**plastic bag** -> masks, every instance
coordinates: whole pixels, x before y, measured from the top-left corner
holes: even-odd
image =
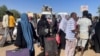
[[[60,38],[59,34],[56,34],[56,41],[59,45],[60,43]]]

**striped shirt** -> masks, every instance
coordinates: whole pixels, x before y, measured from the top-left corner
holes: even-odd
[[[66,31],[66,37],[64,38],[69,39],[75,39],[75,33],[72,32],[73,29],[74,31],[76,27],[75,26],[75,22],[73,18],[69,18],[71,19],[67,20],[66,28],[65,33]]]

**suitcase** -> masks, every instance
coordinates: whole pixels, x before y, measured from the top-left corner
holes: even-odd
[[[18,35],[17,34],[17,27],[15,27],[13,33],[14,36]]]
[[[29,49],[25,48],[24,49],[12,50],[10,50],[6,51],[6,56],[30,56]]]

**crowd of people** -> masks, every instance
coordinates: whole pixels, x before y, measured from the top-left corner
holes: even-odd
[[[14,36],[13,37],[13,32],[16,22],[15,24],[15,19],[13,15],[13,13],[6,11],[6,13],[3,17],[3,21],[2,24],[5,31],[4,36],[3,34],[3,38],[7,38],[8,37],[7,34],[9,33],[11,38],[11,42],[15,44],[14,45],[18,47],[19,48],[28,48],[30,51],[30,56],[35,56],[34,39],[38,41],[40,44],[41,50],[42,50],[44,55],[42,56],[60,56],[61,50],[61,49],[65,50],[65,56],[75,56],[75,55],[79,50],[81,51],[81,55],[79,56],[83,56],[84,55],[84,51],[87,49],[89,44],[93,50],[97,53],[100,53],[100,33],[99,35],[100,31],[100,20],[98,18],[92,19],[92,14],[87,11],[83,11],[82,15],[83,16],[79,18],[77,15],[77,13],[73,12],[71,14],[65,13],[60,14],[56,16],[57,15],[52,15],[52,18],[48,17],[45,15],[41,15],[40,19],[39,19],[37,24],[37,28],[34,28],[34,24],[30,19],[30,17],[28,17],[27,13],[24,13],[20,15],[20,21],[18,21],[17,30],[16,38],[14,42],[13,38]],[[59,35],[59,43],[57,42],[57,38]]]

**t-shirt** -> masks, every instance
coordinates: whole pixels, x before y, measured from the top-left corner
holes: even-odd
[[[8,15],[7,14],[3,16],[3,20],[2,23],[3,27],[8,27]]]
[[[13,16],[9,16],[9,27],[15,27],[15,18]]]
[[[80,19],[79,19],[77,23],[80,27],[80,32],[88,32],[88,26],[90,26],[92,24],[90,19],[86,18],[82,18]]]
[[[89,29],[88,28],[92,23],[90,19],[86,18],[82,18],[78,20],[77,23],[80,27],[79,32],[80,30],[80,38],[87,39],[89,38],[89,34],[88,36],[89,32],[88,34]]]

